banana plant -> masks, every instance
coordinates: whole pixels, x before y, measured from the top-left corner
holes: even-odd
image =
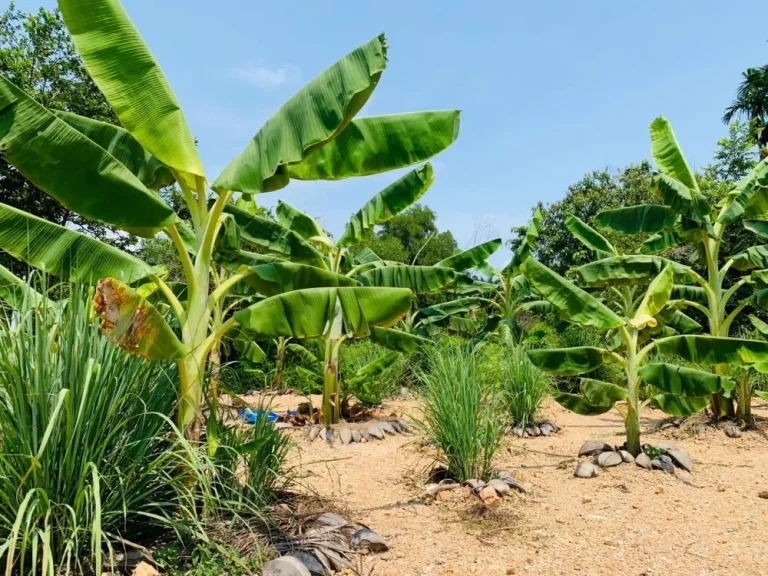
[[[663,322],[662,315],[671,299],[676,271],[674,263],[667,263],[653,278],[630,318],[616,312],[598,298],[560,276],[532,258],[528,258],[520,266],[521,271],[534,288],[558,311],[563,319],[579,325],[617,333],[623,346],[614,350],[590,346],[559,349],[529,350],[529,357],[538,368],[560,376],[586,375],[580,379],[580,394],[555,392],[552,397],[566,408],[582,415],[601,414],[615,408],[621,413],[625,424],[627,450],[637,457],[641,449],[639,419],[644,408],[654,399],[667,412],[685,414],[694,412],[707,402],[708,395],[732,389],[732,382],[708,372],[661,363],[644,363],[653,349],[663,353],[684,354],[687,344],[698,352],[687,356],[700,361],[706,349],[715,357],[722,357],[733,340],[681,335],[656,340],[648,335]],[[625,375],[620,383],[607,382],[590,378],[588,374],[604,364],[617,364]],[[643,381],[660,391],[655,397],[640,401],[639,391]]]
[[[675,294],[685,306],[699,310],[707,319],[711,337],[728,338],[733,321],[748,307],[766,308],[768,301],[765,281],[768,277],[768,247],[756,246],[734,255],[724,256],[719,252],[727,226],[739,221],[746,228],[763,237],[768,236],[768,225],[765,221],[743,219],[763,213],[768,206],[767,184],[768,164],[765,159],[729,192],[717,206],[712,206],[700,190],[696,176],[687,163],[670,124],[665,118],[658,118],[650,126],[653,157],[659,171],[654,180],[653,188],[661,204],[631,206],[602,212],[596,216],[595,223],[600,229],[629,234],[650,233],[639,249],[642,254],[657,254],[670,247],[686,243],[693,245],[699,258],[706,266],[706,279],[695,277],[696,285],[680,285],[675,287]],[[733,403],[721,395],[712,395],[710,406],[715,417],[734,412]],[[737,412],[743,418],[749,418],[751,397],[737,390]],[[752,286],[759,288],[749,296],[734,302],[741,287]],[[728,365],[722,364],[711,367],[715,374],[727,375]],[[725,280],[730,271],[751,272],[731,279],[728,288]]]
[[[286,102],[210,185],[197,153],[195,141],[171,87],[119,0],[58,0],[58,6],[87,71],[114,110],[122,128],[47,109],[0,75],[0,146],[5,160],[41,189],[76,213],[146,238],[164,232],[174,242],[185,279],[185,297],[179,298],[159,271],[140,260],[93,239],[6,206],[0,206],[0,248],[35,267],[73,281],[98,281],[95,303],[105,334],[125,349],[150,359],[175,360],[180,372],[179,428],[194,439],[209,353],[234,326],[276,337],[319,336],[340,327],[358,334],[368,334],[373,326],[394,322],[410,308],[411,291],[404,289],[375,289],[355,286],[310,288],[266,298],[212,324],[213,312],[251,272],[242,269],[211,288],[218,260],[215,244],[228,233],[226,208],[238,206],[246,210],[255,195],[283,189],[293,180],[332,180],[375,174],[421,162],[447,148],[458,136],[458,111],[440,111],[355,118],[378,84],[387,63],[387,46],[383,35],[372,39],[323,72]],[[188,228],[156,192],[173,181],[180,187],[192,220]],[[131,285],[150,280],[169,305],[179,330],[174,330],[154,305]],[[265,257],[238,249],[236,256],[256,267]],[[273,238],[291,248],[292,238]]]

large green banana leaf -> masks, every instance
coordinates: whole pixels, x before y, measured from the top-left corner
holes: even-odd
[[[502,246],[502,239],[493,239],[451,256],[434,265],[438,267],[451,268],[458,272],[462,272],[470,269],[483,263]]]
[[[666,206],[649,204],[624,207],[602,211],[594,219],[595,224],[601,229],[628,234],[653,233],[673,228],[677,219],[677,212]]]
[[[768,238],[768,220],[745,220],[741,223],[743,223],[744,228],[753,232],[759,236],[764,238]]]
[[[360,337],[368,336],[372,325],[392,326],[411,308],[412,295],[411,290],[396,288],[344,287],[340,288],[315,288],[295,291],[273,296],[235,313],[235,318],[241,325],[263,337],[294,337],[299,339],[321,337],[328,333],[338,313],[342,315],[345,333]]]
[[[382,259],[373,251],[369,248],[365,246],[357,255],[355,259],[360,264],[364,264],[381,261]]]
[[[526,233],[521,243],[513,255],[511,260],[503,270],[502,274],[506,276],[519,273],[521,264],[527,259],[534,249],[539,236],[539,227],[543,219],[543,214],[538,206],[533,215],[530,223],[526,230]]]
[[[763,361],[768,361],[768,342],[753,340],[695,335],[680,335],[656,340],[656,348],[661,354],[676,355],[687,361],[702,364],[750,364]]]
[[[768,197],[766,185],[768,185],[768,158],[761,161],[752,171],[739,182],[726,198],[726,206],[721,212],[718,218],[718,222],[724,224],[730,224],[742,215],[753,216],[761,214],[768,209]]]
[[[720,392],[726,387],[732,388],[733,384],[724,386],[725,377],[704,371],[665,363],[650,363],[641,367],[638,372],[638,376],[644,381],[664,393],[686,397],[699,397],[711,395]]]
[[[657,184],[666,204],[679,213],[681,207],[685,207],[687,211],[693,212],[697,220],[708,221],[710,210],[709,204],[701,193],[695,176],[688,164],[680,148],[671,125],[665,118],[659,117],[650,126],[653,159],[662,174]]]
[[[768,324],[759,318],[753,315],[749,315],[749,320],[758,331],[764,336],[768,336]]]
[[[655,254],[667,249],[668,248],[682,244],[685,240],[678,235],[675,231],[662,230],[649,236],[640,246],[640,252],[643,254]]]
[[[310,364],[318,362],[318,358],[309,350],[303,346],[299,344],[295,343],[290,343],[285,347],[288,351],[297,356],[305,363]]]
[[[673,264],[669,264],[651,282],[634,316],[629,322],[632,327],[639,331],[648,326],[655,327],[658,323],[655,317],[662,311],[670,300],[674,279]]]
[[[607,256],[618,255],[617,251],[607,239],[580,219],[572,214],[568,214],[565,221],[565,225],[568,230],[587,247],[599,253],[603,253]]]
[[[301,162],[288,166],[287,171],[290,178],[302,180],[337,180],[350,177],[371,175],[409,166],[427,160],[450,146],[458,136],[460,120],[459,110],[442,110],[378,116],[355,119],[332,141],[311,153]]]
[[[262,247],[270,252],[283,255],[291,261],[319,266],[323,266],[323,255],[297,233],[284,227],[279,224],[268,219],[253,215],[229,203],[224,209],[225,213],[230,214],[234,217],[239,228],[241,237],[246,240]]]
[[[161,70],[119,0],[58,0],[58,4],[79,54],[89,74],[109,102],[122,124],[146,149],[167,165],[184,173],[204,177],[194,139],[189,130],[178,102]]]
[[[135,282],[153,273],[153,269],[147,264],[135,257],[93,238],[47,221],[6,205],[0,204],[0,249],[36,268],[43,270],[60,278],[76,282],[90,283],[102,278],[113,277],[128,282]]]
[[[467,312],[490,305],[492,301],[488,299],[479,297],[466,297],[434,305],[420,309],[419,313],[429,318],[441,319],[453,315]]]
[[[733,268],[742,271],[750,270],[757,268],[761,269],[768,268],[768,245],[751,246],[742,252],[731,257],[734,261]]]
[[[686,417],[695,414],[704,410],[709,403],[709,397],[683,397],[664,393],[653,396],[652,403],[665,413],[675,416]]]
[[[410,206],[425,194],[434,181],[434,175],[431,164],[428,163],[410,172],[387,187],[372,198],[355,214],[347,224],[344,232],[337,242],[337,246],[350,246],[363,239],[368,231],[376,225],[383,223],[401,212]]]
[[[370,328],[370,340],[380,345],[390,349],[405,353],[414,353],[419,351],[425,346],[431,343],[430,340],[411,334],[390,328],[376,327],[375,326]]]
[[[355,372],[352,376],[345,378],[346,383],[350,385],[356,384],[364,380],[380,374],[393,365],[400,357],[399,352],[389,352],[362,367]]]
[[[625,401],[628,397],[628,393],[626,389],[615,384],[589,378],[580,378],[580,384],[581,392],[588,403],[594,406],[603,406],[612,407],[616,402]]]
[[[215,191],[227,190],[254,193],[274,191],[286,187],[289,181],[288,166],[298,163],[339,135],[345,129],[367,101],[375,88],[386,65],[386,45],[384,36],[380,35],[348,54],[311,81],[283,105],[260,129],[242,152],[226,167],[213,184]]]
[[[660,274],[670,264],[674,273],[679,276],[686,275],[690,268],[658,256],[640,255],[622,255],[598,260],[577,268],[576,271],[579,283],[592,287],[614,286],[632,284],[645,284],[650,283],[651,279]]]
[[[130,353],[141,356],[149,360],[178,360],[190,352],[178,338],[157,309],[128,285],[113,278],[107,278],[99,281],[94,302],[94,307],[98,315],[102,318],[101,329],[108,339]]]
[[[146,187],[156,190],[174,183],[174,178],[169,168],[145,149],[141,145],[127,130],[113,124],[106,123],[68,112],[54,111],[57,116],[100,146],[108,152],[136,176]]]
[[[703,304],[708,304],[708,299],[706,291],[701,286],[679,285],[674,285],[671,296],[671,299],[686,300]]]
[[[768,310],[768,289],[761,289],[756,291],[748,297],[742,300],[739,304],[750,305],[764,310]]]
[[[591,326],[603,329],[612,329],[623,325],[627,322],[617,315],[600,301],[583,290],[577,287],[534,259],[529,257],[521,266],[521,271],[541,295],[550,302],[571,321],[586,326]]]
[[[260,294],[268,297],[296,290],[311,288],[360,286],[357,281],[346,276],[338,274],[312,266],[289,262],[273,262],[250,267],[250,274],[243,280]]]
[[[104,222],[149,237],[176,220],[176,215],[156,194],[146,188],[135,175],[104,149],[60,118],[40,105],[0,74],[0,150],[4,159],[42,190],[70,209],[86,217]]]
[[[4,266],[0,265],[0,300],[4,301],[13,309],[20,310],[24,308],[26,302],[36,307],[46,298],[34,289],[29,283],[16,276]]]
[[[244,272],[243,267],[249,267],[277,262],[286,262],[286,260],[277,256],[255,253],[241,250],[236,254],[217,255],[216,263],[220,265],[227,270],[231,272]]]
[[[557,391],[552,392],[553,399],[567,409],[579,415],[598,415],[603,414],[611,410],[612,405],[606,406],[596,406],[592,405],[581,395],[565,393]]]
[[[354,276],[361,284],[368,286],[407,288],[417,293],[425,293],[432,292],[442,289],[456,281],[457,276],[455,271],[449,268],[426,266],[412,266],[403,264],[400,265],[376,268]]]
[[[277,203],[276,213],[278,220],[282,226],[294,232],[303,238],[307,240],[314,237],[320,237],[325,236],[325,232],[315,219],[300,210],[281,200]]]
[[[586,347],[578,347],[554,349],[537,349],[527,351],[528,355],[534,365],[543,370],[561,376],[584,374],[594,370],[606,362],[610,358],[610,353],[602,348],[585,346]]]
[[[695,320],[679,310],[669,309],[664,309],[658,314],[658,318],[663,322],[663,324],[671,328],[677,333],[686,334],[700,332],[702,328],[701,324]]]

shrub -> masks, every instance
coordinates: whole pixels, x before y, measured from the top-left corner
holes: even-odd
[[[533,422],[538,411],[541,401],[548,395],[550,387],[550,377],[532,364],[523,345],[502,345],[502,353],[497,365],[500,375],[498,384],[502,408],[513,425],[525,427]]]
[[[359,380],[348,380],[344,382],[347,393],[356,397],[361,403],[371,406],[380,405],[386,398],[395,394],[399,388],[402,382],[405,361],[401,355],[393,365],[385,369],[382,373]],[[346,345],[341,348],[341,365],[345,374],[353,374],[358,370],[386,354],[389,350],[365,340]]]
[[[418,376],[423,386],[424,402],[424,416],[423,429],[440,450],[440,460],[456,480],[462,481],[472,478],[487,479],[491,474],[493,457],[502,436],[497,399],[493,391],[492,383],[482,373],[477,352],[465,345],[444,341],[425,353],[428,357],[427,368],[418,372]]]

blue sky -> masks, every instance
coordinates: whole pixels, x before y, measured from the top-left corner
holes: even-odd
[[[170,80],[185,111],[211,180],[246,144],[263,122],[289,97],[307,81],[343,55],[382,31],[387,34],[390,60],[378,88],[363,113],[376,114],[450,108],[463,110],[459,141],[433,161],[437,180],[423,200],[437,212],[439,227],[452,229],[462,248],[497,235],[508,239],[510,227],[525,222],[535,201],[554,202],[586,172],[607,167],[619,168],[649,156],[648,124],[660,113],[669,118],[691,163],[700,167],[708,163],[718,138],[727,133],[719,118],[732,98],[743,69],[768,62],[768,34],[760,27],[767,10],[755,1],[722,2],[681,0],[673,2],[551,2],[394,0],[384,2],[211,0],[122,0]],[[293,183],[286,190],[261,196],[269,206],[281,198],[320,218],[324,226],[339,236],[348,217],[367,199],[398,176],[391,174],[336,183]],[[55,5],[52,1],[19,0],[16,5],[24,9]]]

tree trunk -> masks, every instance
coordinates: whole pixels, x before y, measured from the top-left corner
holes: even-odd
[[[285,348],[285,338],[279,337],[277,344],[276,371],[273,383],[273,388],[277,390],[282,389],[282,377],[284,368]]]
[[[333,359],[333,351],[335,340],[328,338],[325,343],[324,372],[324,385],[323,392],[322,411],[325,425],[329,425],[335,423],[334,416],[336,411],[333,402],[334,395],[337,387],[337,380],[336,365]],[[334,400],[338,405],[338,397]]]

